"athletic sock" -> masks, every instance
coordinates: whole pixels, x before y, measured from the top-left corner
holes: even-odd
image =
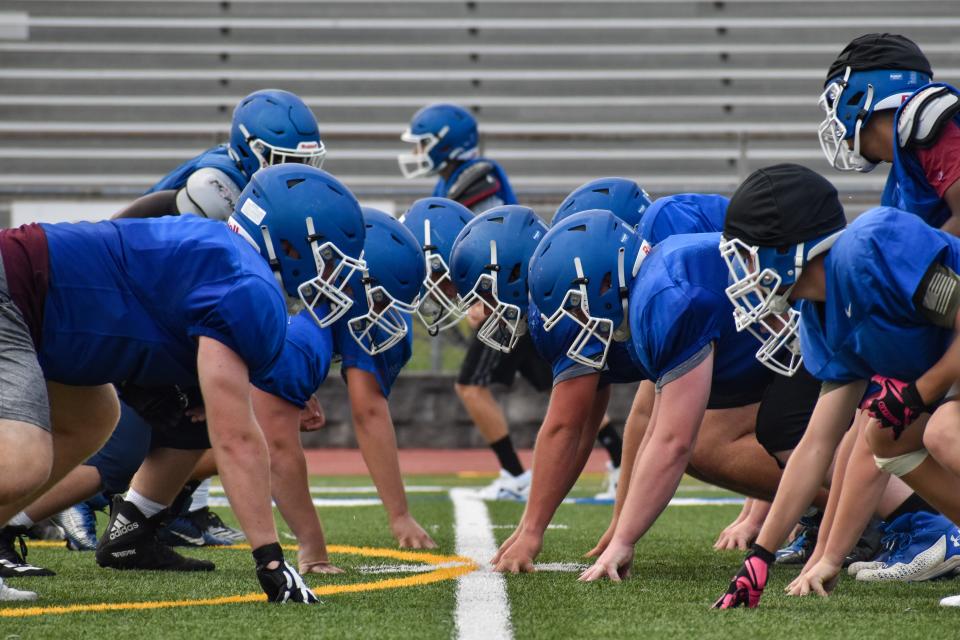
[[[192,495],[192,499],[189,511],[192,512],[208,507],[209,503],[209,494],[212,481],[209,477],[200,483],[194,491]]]
[[[618,432],[611,422],[600,430],[597,437],[602,446],[607,450],[614,468],[620,468],[622,460],[622,448],[623,442]]]
[[[936,514],[941,513],[917,494],[913,493],[896,509],[887,516],[886,520],[889,522],[904,514],[922,511],[930,512]]]
[[[162,511],[167,506],[149,499],[140,494],[131,488],[126,492],[125,500],[136,506],[139,510],[146,518],[150,518]]]
[[[510,436],[508,435],[489,445],[497,457],[501,467],[515,477],[523,474],[524,470],[523,466],[518,457]]]
[[[33,526],[34,522],[25,512],[21,511],[8,521],[7,526],[29,527]]]

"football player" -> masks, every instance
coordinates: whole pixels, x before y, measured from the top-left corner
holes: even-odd
[[[849,469],[823,520],[847,518],[830,531],[829,548],[811,561],[792,591],[801,595],[814,592],[825,596],[836,583],[844,555],[872,510],[890,474],[901,478],[923,498],[954,521],[960,516],[957,475],[960,465],[953,438],[954,402],[937,405],[958,377],[956,331],[958,307],[956,276],[960,246],[953,236],[933,228],[918,217],[890,207],[873,208],[848,226],[834,186],[818,174],[798,165],[782,164],[755,171],[732,197],[720,246],[733,283],[728,290],[739,326],[754,333],[763,342],[758,356],[783,351],[802,356],[804,366],[824,383],[805,434],[789,461],[770,512],[747,559],[715,607],[757,606],[767,581],[773,550],[809,503],[838,446],[867,446],[882,474],[861,472],[855,487]],[[930,572],[949,571],[960,562],[949,545],[939,543],[954,531],[934,531],[922,556],[930,556]],[[862,402],[866,424],[848,429]],[[836,545],[835,530],[848,540]],[[867,390],[872,377],[880,384]]]
[[[223,482],[242,527],[254,551],[258,578],[270,601],[317,601],[295,570],[284,561],[273,522],[267,447],[251,408],[249,381],[264,377],[283,350],[288,304],[301,303],[316,323],[327,327],[347,311],[352,301],[344,291],[351,275],[365,266],[361,258],[364,229],[358,203],[347,188],[326,173],[308,166],[284,165],[259,172],[243,192],[228,226],[195,217],[30,225],[0,233],[0,252],[4,257],[8,363],[11,383],[4,386],[4,432],[17,456],[17,472],[4,475],[0,518],[7,520],[97,450],[116,425],[119,409],[114,384],[129,382],[146,388],[197,381],[201,391],[211,442],[220,462]],[[157,502],[146,499],[133,504],[153,510]]]
[[[932,83],[933,73],[930,63],[917,45],[903,35],[872,33],[857,37],[846,46],[829,68],[819,103],[826,115],[819,128],[821,147],[829,162],[838,170],[868,172],[881,162],[892,163],[880,204],[916,213],[930,224],[960,236],[960,91],[946,83]]]
[[[469,111],[457,105],[438,102],[424,107],[415,113],[401,139],[413,145],[412,151],[398,156],[401,171],[406,178],[437,175],[433,196],[451,199],[478,213],[496,206],[517,204],[517,199],[504,171],[495,161],[479,156],[479,134],[476,120]],[[499,477],[484,490],[483,496],[488,499],[525,500],[529,489],[530,473],[526,472],[516,452],[505,415],[490,389],[493,384],[511,385],[518,371],[539,391],[549,390],[549,366],[538,357],[528,338],[522,338],[517,348],[522,357],[505,357],[500,350],[488,348],[478,334],[474,332],[455,385],[455,390],[471,418],[497,458],[501,468]],[[465,315],[472,329],[476,329],[482,321],[482,308],[478,306]]]

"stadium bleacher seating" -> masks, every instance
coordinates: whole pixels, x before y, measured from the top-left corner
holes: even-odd
[[[270,85],[300,93],[316,112],[329,153],[326,166],[362,196],[394,199],[402,204],[429,191],[430,180],[404,181],[394,159],[403,148],[398,137],[413,111],[430,101],[451,100],[470,107],[480,119],[486,154],[503,162],[523,198],[545,207],[588,178],[610,174],[636,177],[654,195],[684,190],[729,192],[749,170],[788,159],[828,172],[815,136],[821,116],[816,104],[827,65],[849,39],[867,31],[898,31],[918,41],[931,59],[939,79],[960,83],[959,17],[955,0],[729,0],[713,2],[681,0],[581,1],[428,0],[408,1],[5,0],[0,19],[0,198],[58,195],[134,195],[181,160],[225,138],[232,106],[247,92]],[[868,176],[834,173],[830,176],[854,203],[875,204],[885,175],[880,170]]]

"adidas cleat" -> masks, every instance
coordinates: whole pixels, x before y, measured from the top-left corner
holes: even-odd
[[[89,502],[81,502],[61,512],[52,518],[64,530],[67,549],[83,551],[95,550],[97,546],[96,514]]]
[[[27,547],[22,537],[26,532],[27,527],[11,526],[0,528],[0,578],[13,577],[29,577],[52,576],[56,574],[52,571],[45,568],[35,566],[26,562],[27,552]],[[19,554],[15,547],[15,541],[19,543],[20,551]]]
[[[212,562],[183,556],[158,540],[157,531],[166,513],[162,512],[150,518],[146,518],[135,505],[118,497],[113,506],[110,522],[106,531],[99,541],[96,552],[96,561],[101,567],[125,570],[131,569],[161,571],[211,571],[216,567]]]
[[[6,601],[10,602],[17,601],[35,601],[38,597],[36,593],[31,591],[19,590],[4,584],[2,578],[0,578],[0,601]],[[17,637],[15,636],[7,636],[10,637]]]
[[[883,566],[875,568],[860,568],[855,577],[860,581],[891,581],[914,582],[929,580],[951,573],[960,566],[960,530],[945,517],[924,512],[911,513],[910,530],[894,534],[900,538],[895,542],[896,552],[889,554]]]

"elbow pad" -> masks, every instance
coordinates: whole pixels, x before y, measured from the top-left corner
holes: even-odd
[[[231,178],[218,169],[208,167],[197,170],[190,175],[185,185],[176,193],[176,203],[179,213],[183,214],[190,213],[217,220],[224,221],[233,213],[241,191]]]

